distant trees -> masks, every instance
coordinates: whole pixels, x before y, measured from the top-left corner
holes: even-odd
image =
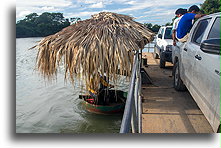
[[[173,22],[168,22],[164,25],[167,26],[172,26],[173,24]]]
[[[206,14],[210,14],[218,12],[221,12],[221,1],[219,0],[205,0],[203,4],[201,4],[201,11],[202,11]]]
[[[144,23],[144,27],[145,26],[152,31],[156,33],[157,31],[158,33],[158,31],[161,26],[156,24],[154,25],[153,25],[150,23]]]
[[[74,18],[70,18],[70,20],[71,24],[75,24],[77,22],[81,20],[81,18],[77,17],[72,17]]]
[[[50,13],[46,12],[39,15],[36,13],[32,13],[28,15],[22,20],[21,20],[16,23],[16,37],[42,37],[47,36],[53,34],[70,25],[70,24],[69,20],[64,18],[62,13]]]
[[[144,26],[151,30],[152,31],[156,33],[158,32],[161,26],[162,25],[154,24],[154,25],[151,23],[144,23]],[[172,26],[172,23],[169,22],[164,25],[165,26]]]

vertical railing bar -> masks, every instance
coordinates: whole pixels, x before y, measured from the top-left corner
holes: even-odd
[[[136,84],[137,88],[136,87],[137,91],[136,95],[137,97],[137,101],[136,99],[137,103],[137,119],[136,117],[137,121],[137,128],[138,126],[137,131],[139,134],[140,124],[140,118],[139,120],[140,116],[140,112],[139,109],[140,111],[139,106],[140,108],[139,104],[140,90],[140,82],[141,80],[140,69],[142,65],[140,63],[137,69],[137,80]],[[142,60],[142,52],[138,60],[139,61],[141,62]]]
[[[150,51],[150,42],[148,45],[148,54]]]
[[[139,93],[138,97],[139,95],[138,100],[138,133],[142,133],[142,104],[141,89],[141,81],[142,81],[141,77],[141,73],[138,75],[140,75],[139,88],[138,94]]]
[[[137,109],[138,103],[137,105],[138,99],[138,87],[139,87],[138,83],[139,85],[138,81],[139,77],[137,76],[139,75],[138,70],[136,70],[136,74],[135,87],[134,98],[135,106],[136,114],[137,116],[138,107]],[[138,67],[139,69],[139,65],[138,63]]]
[[[131,102],[133,102],[132,107],[132,116],[131,121],[132,133],[136,133],[139,132],[140,128],[140,122],[139,124],[140,119],[138,118],[140,118],[140,114],[138,110],[139,110],[138,100],[140,92],[140,82],[141,78],[140,71],[140,62],[142,59],[142,58],[141,51],[138,56],[137,62],[138,60],[137,66],[138,66],[136,70],[135,86],[134,91],[134,100]]]
[[[140,66],[142,66],[142,61],[143,63],[142,58],[142,50],[141,48],[140,53],[141,57],[140,58],[141,59],[140,62]],[[139,60],[139,58],[137,59]]]
[[[132,110],[133,110],[132,114],[131,125],[132,129],[132,133],[137,133],[138,131],[138,127],[139,129],[138,124],[138,99],[139,95],[138,97],[139,85],[139,79],[140,69],[139,71],[140,67],[140,62],[139,64],[140,60],[139,59],[140,55],[139,55],[137,60],[138,60],[137,64],[136,75],[135,84],[134,93],[134,97]]]
[[[137,129],[136,114],[135,110],[136,112],[135,108],[135,104],[133,100],[132,103],[132,110],[131,121],[131,125],[132,133],[137,133],[138,130]]]

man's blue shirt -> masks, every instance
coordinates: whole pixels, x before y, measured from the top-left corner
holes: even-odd
[[[195,17],[196,14],[192,13],[187,13],[185,14],[184,14],[178,24],[177,31],[177,37],[180,39],[184,37],[190,30],[192,26],[192,21]]]

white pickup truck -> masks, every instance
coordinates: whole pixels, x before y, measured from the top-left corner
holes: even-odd
[[[196,21],[191,30],[190,35],[186,43],[178,43],[178,45],[172,47],[172,61],[174,65],[173,73],[174,83],[174,88],[179,91],[184,90],[187,88],[197,104],[209,122],[215,132],[220,132],[220,78],[221,74],[220,69],[220,42],[221,44],[220,35],[220,13],[217,13],[205,16]]]
[[[172,26],[162,26],[159,30],[157,35],[156,37],[156,41],[154,49],[154,58],[156,59],[160,57],[160,62],[159,64],[160,68],[165,68],[166,61],[167,62],[172,62],[172,47],[171,49],[173,41],[172,38]]]

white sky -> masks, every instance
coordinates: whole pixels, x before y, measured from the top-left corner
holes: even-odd
[[[65,18],[75,17],[79,17],[82,19],[86,19],[91,17],[91,15],[98,13],[102,11],[106,11],[130,15],[136,18],[136,21],[143,23],[148,23],[159,24],[161,25],[171,21],[174,16],[174,12],[179,8],[187,8],[194,4],[198,5],[203,3],[205,1],[203,0],[149,0],[16,0],[16,20],[22,19],[27,15],[34,12],[38,13],[39,15],[44,12],[59,12],[63,13]]]

